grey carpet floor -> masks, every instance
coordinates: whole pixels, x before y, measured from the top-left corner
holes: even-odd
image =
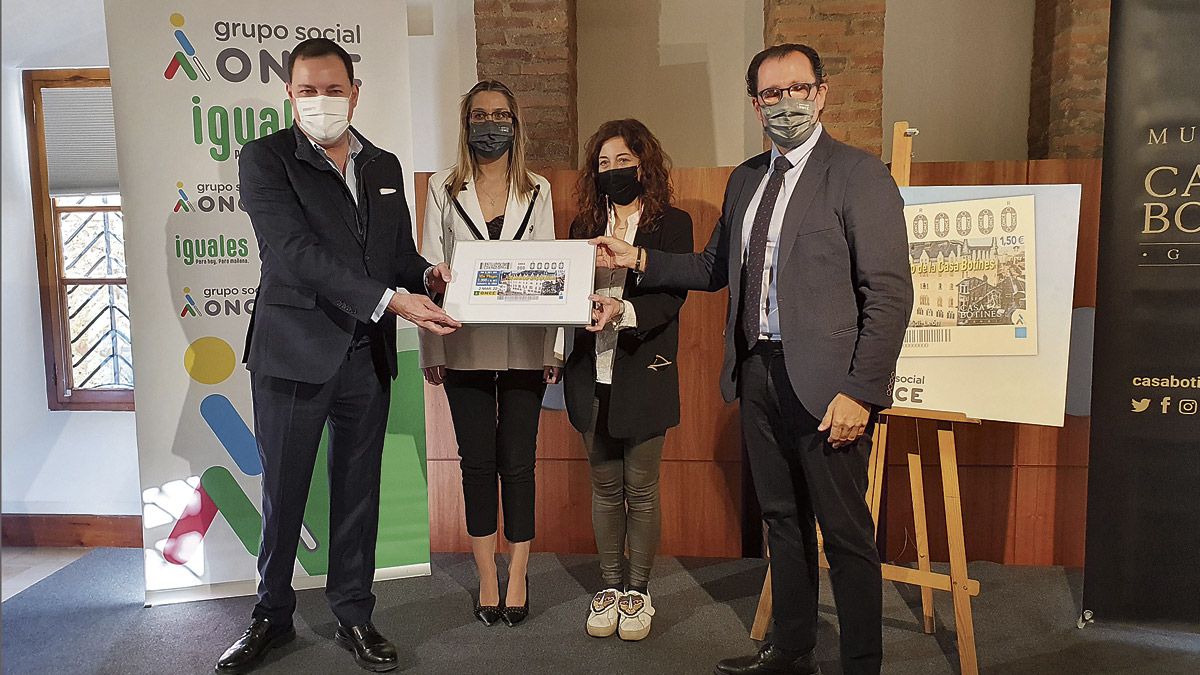
[[[657,612],[651,637],[639,643],[592,639],[582,631],[587,603],[599,580],[594,556],[534,554],[530,566],[532,617],[516,628],[482,626],[470,615],[476,575],[468,555],[435,554],[432,576],[376,583],[375,623],[401,650],[401,672],[427,674],[510,673],[587,674],[640,673],[709,673],[716,660],[756,649],[748,635],[764,570],[764,561],[660,558],[650,587]],[[98,549],[2,604],[3,672],[23,675],[45,673],[208,673],[220,652],[245,629],[253,599],[237,598],[151,608],[142,608],[140,550]],[[1080,576],[1057,568],[1023,568],[973,562],[970,573],[983,585],[973,609],[982,672],[999,674],[1036,673],[1200,673],[1200,627],[1095,625],[1077,629]],[[958,672],[949,594],[937,593],[938,631],[932,636],[920,632],[918,592],[885,582],[885,673],[928,674]],[[259,673],[362,673],[331,639],[336,626],[320,591],[299,592],[296,641],[272,653]],[[825,675],[838,674],[836,616],[825,578],[818,657]]]

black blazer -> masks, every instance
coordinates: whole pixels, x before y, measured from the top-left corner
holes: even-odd
[[[891,405],[895,367],[912,306],[913,296],[902,198],[886,167],[872,155],[837,141],[823,131],[787,204],[779,246],[777,294],[785,361],[793,389],[808,412],[820,420],[838,392],[880,408]],[[741,291],[742,229],[747,207],[769,168],[769,152],[751,158],[735,169],[727,183],[721,217],[704,252],[685,255],[649,251],[642,286],[714,291],[729,285],[730,297],[721,390],[726,401],[735,399],[740,332],[736,324]]]
[[[261,262],[260,284],[246,339],[245,361],[249,370],[275,377],[309,383],[323,383],[331,379],[345,359],[358,323],[363,322],[374,341],[377,360],[392,378],[396,375],[395,316],[387,312],[376,324],[370,320],[386,289],[400,287],[415,293],[425,293],[424,272],[430,265],[415,250],[400,163],[394,155],[378,148],[352,129],[364,147],[355,160],[359,199],[357,207],[343,179],[296,126],[245,144],[239,158],[241,200],[249,215],[258,243]],[[359,220],[365,222],[365,239],[359,235]]]
[[[633,305],[637,320],[637,327],[619,331],[614,357],[608,434],[616,438],[632,438],[654,435],[679,424],[678,346],[679,312],[687,296],[687,290],[651,290],[638,285],[634,272],[629,271],[623,297]],[[576,329],[573,349],[565,364],[564,391],[569,419],[577,430],[584,433],[590,425],[596,382],[595,334],[583,329]],[[685,253],[693,251],[693,232],[691,217],[680,209],[668,207],[653,231],[637,230],[634,245],[668,252]]]

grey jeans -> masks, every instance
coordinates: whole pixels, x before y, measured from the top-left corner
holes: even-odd
[[[607,415],[609,386],[597,384],[597,395],[593,402],[592,423],[583,437],[588,454],[592,487],[592,518],[603,580],[606,587],[620,588],[624,586],[624,568],[626,544],[629,550],[629,568],[628,587],[636,589],[646,589],[660,537],[661,525],[659,474],[665,434],[636,438],[614,438],[607,433]]]

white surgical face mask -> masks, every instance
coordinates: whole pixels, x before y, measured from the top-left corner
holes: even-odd
[[[297,121],[302,129],[316,142],[322,144],[330,144],[340,139],[349,127],[349,113],[350,99],[347,97],[321,96],[296,97]]]

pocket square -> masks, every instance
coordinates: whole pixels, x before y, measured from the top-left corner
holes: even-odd
[[[381,195],[387,195],[395,193],[397,191],[395,188],[387,187],[381,187],[379,191]]]

